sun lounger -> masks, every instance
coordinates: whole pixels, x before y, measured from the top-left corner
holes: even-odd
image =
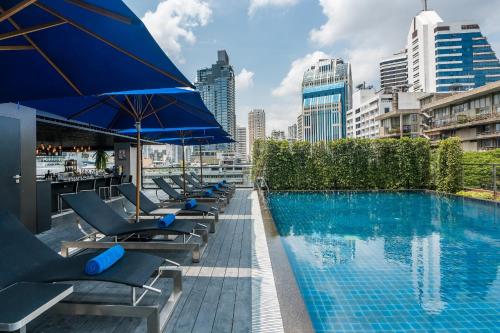
[[[95,257],[97,253],[88,253],[66,258],[59,255],[42,242],[12,216],[4,213],[0,215],[0,288],[7,287],[19,282],[46,283],[77,281],[107,282],[130,287],[131,291],[130,304],[102,302],[105,297],[110,295],[104,295],[92,302],[89,293],[73,293],[71,299],[57,304],[52,309],[57,312],[76,315],[91,315],[146,318],[148,327],[147,332],[153,332],[158,333],[162,331],[181,294],[182,286],[182,272],[178,267],[165,266],[166,260],[160,257],[142,253],[126,252],[124,256],[109,269],[98,275],[87,275],[84,271],[84,267],[89,260]],[[155,288],[159,278],[174,278],[173,290],[164,306],[143,305],[142,301],[147,292],[161,294],[162,290]]]
[[[222,199],[226,200],[227,203],[229,203],[229,197],[227,197],[222,193],[213,192],[209,194],[207,191],[193,188],[187,181],[186,184],[186,194],[189,196],[202,196],[206,197]],[[180,176],[176,175],[169,175],[170,179],[174,182],[173,183],[182,189],[184,189],[184,185],[183,181]]]
[[[189,185],[190,185],[196,190],[204,190],[211,189],[215,192],[224,194],[226,197],[231,196],[232,196],[232,190],[226,188],[222,188],[219,184],[209,185],[202,185],[198,182],[191,176],[187,174],[186,173],[185,178]]]
[[[212,205],[215,205],[218,209],[220,213],[223,213],[225,203],[225,199],[213,197],[213,198],[206,197],[200,196],[193,196],[185,197],[181,194],[168,183],[165,179],[161,178],[153,178],[153,182],[158,186],[158,188],[168,195],[169,200],[162,200],[158,197],[158,193],[156,194],[160,201],[165,202],[182,203],[186,202],[186,200],[190,198],[194,198],[201,203]]]
[[[201,225],[202,229],[198,229],[199,223],[187,220],[177,220],[165,228],[159,226],[158,220],[154,219],[145,220],[138,223],[131,223],[117,213],[103,201],[93,192],[80,192],[82,193],[64,195],[63,199],[75,212],[81,218],[97,231],[85,235],[82,240],[62,242],[62,252],[63,256],[68,254],[69,249],[108,248],[120,243],[125,249],[147,251],[168,251],[177,250],[191,251],[193,262],[199,262],[208,240],[208,235],[206,226]],[[95,239],[98,234],[113,238],[109,241],[88,241],[88,239]],[[182,238],[182,242],[155,238],[159,236]],[[201,244],[197,242],[189,242],[193,237],[202,239]]]
[[[166,214],[165,210],[174,208],[181,209],[175,214],[178,216],[193,216],[210,217],[201,222],[210,224],[210,232],[215,232],[215,222],[218,221],[219,216],[218,209],[215,207],[200,203],[191,209],[185,209],[185,203],[176,203],[165,205],[160,205],[153,202],[145,195],[141,191],[140,196],[140,210],[150,216],[162,216]],[[136,187],[133,183],[128,183],[117,186],[118,191],[130,202],[136,206]]]
[[[201,185],[205,185],[212,186],[219,183],[210,183],[202,182],[200,177],[193,171],[191,171],[189,175]],[[234,190],[235,188],[234,184],[232,184],[228,182],[225,182],[222,187],[227,188]]]

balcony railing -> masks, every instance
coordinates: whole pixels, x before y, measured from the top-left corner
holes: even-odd
[[[203,178],[205,183],[214,183],[219,182],[225,179],[229,182],[234,184],[238,187],[253,187],[253,183],[251,177],[251,165],[236,165],[232,166],[203,166]],[[143,168],[142,179],[143,188],[148,189],[156,189],[157,187],[151,179],[159,177],[165,178],[168,182],[168,175],[182,175],[182,167],[155,167],[153,168]],[[186,167],[186,173],[194,172],[200,176],[200,167],[188,166],[190,167]]]
[[[457,114],[454,116],[449,118],[439,119],[434,120],[430,125],[430,129],[435,129],[447,127],[461,127],[465,125],[469,125],[480,124],[486,121],[491,121],[496,119],[500,120],[500,111],[489,112],[485,113],[477,111],[472,112],[468,111]]]

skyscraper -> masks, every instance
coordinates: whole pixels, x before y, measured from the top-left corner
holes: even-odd
[[[471,22],[444,22],[438,14],[425,6],[424,10],[413,18],[407,38],[408,74],[409,92],[444,92],[469,90],[500,80],[500,63],[495,53],[492,49],[487,39],[481,32],[478,24]],[[385,79],[381,70],[381,82],[384,83]]]
[[[304,140],[311,142],[328,141],[346,137],[346,111],[350,109],[352,96],[352,77],[350,64],[340,59],[322,59],[308,69],[304,74],[302,85],[302,132]]]
[[[296,123],[289,126],[288,127],[288,133],[287,138],[290,142],[297,141],[298,139],[298,128],[297,123]]]
[[[408,85],[408,61],[407,50],[405,49],[389,57],[382,60],[379,65],[381,88],[398,88],[403,87]]]
[[[250,157],[253,151],[253,144],[255,140],[260,139],[265,139],[266,135],[266,130],[265,111],[262,109],[255,109],[250,111],[248,115],[248,130],[249,152]]]
[[[208,68],[201,69],[197,71],[197,81],[194,83],[198,91],[199,89],[202,98],[208,108],[214,115],[216,119],[221,125],[225,131],[229,133],[231,137],[235,138],[236,134],[235,92],[235,78],[234,71],[229,62],[229,57],[225,49],[218,51],[218,58],[217,62]],[[219,148],[226,150],[233,150],[235,145],[228,144],[224,145],[219,145]]]
[[[435,34],[436,74],[436,92],[464,91],[483,86],[487,84],[500,80],[500,63],[495,53],[492,49],[486,37],[482,35],[479,25],[468,22],[458,22],[454,23],[438,23],[434,30]]]
[[[246,163],[247,160],[247,128],[245,127],[237,126],[236,131],[236,156]]]

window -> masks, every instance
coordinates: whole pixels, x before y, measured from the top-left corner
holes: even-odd
[[[469,30],[480,29],[479,25],[475,24],[472,24],[468,25],[463,25],[461,26],[462,30]]]
[[[450,29],[450,27],[448,26],[439,26],[435,28],[434,31],[434,32],[443,31],[449,31]]]

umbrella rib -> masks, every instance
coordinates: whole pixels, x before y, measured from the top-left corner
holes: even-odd
[[[70,119],[74,119],[90,111],[103,104],[105,104],[109,97],[106,98],[95,103],[79,111],[73,115],[67,118]]]
[[[183,103],[178,102],[177,105],[186,112],[187,112],[195,116],[200,119],[203,119],[201,118],[200,117],[200,112],[196,112],[188,109],[185,107],[184,107]],[[168,99],[167,97],[162,95],[161,97],[166,100],[168,101]],[[199,108],[198,110],[200,110]]]
[[[38,25],[27,28],[20,29],[15,31],[8,32],[3,34],[0,34],[0,41],[3,40],[29,34],[35,32],[59,26],[63,24],[64,24],[68,23],[62,20],[58,20],[58,21]]]
[[[122,110],[128,113],[132,118],[136,119],[136,116],[133,112],[128,109],[114,97],[112,96],[110,96],[110,99],[114,101],[119,107]]]
[[[124,95],[125,97],[125,99],[133,112],[133,114],[135,114],[134,118],[136,121],[141,119],[142,117],[142,116],[134,106],[130,99],[128,95]]]
[[[174,104],[176,104],[176,101],[174,100],[156,109],[155,109],[148,113],[144,115],[143,119],[144,119],[152,115],[156,115],[159,112],[165,109]]]
[[[34,47],[30,45],[0,45],[0,51],[19,51],[30,50],[34,50]]]
[[[83,94],[79,89],[66,75],[43,51],[29,36],[25,35],[22,36],[28,41],[28,42],[56,71],[79,95],[83,95]],[[13,27],[17,30],[21,30],[21,29],[17,23],[10,17],[9,16],[8,20]],[[5,13],[5,12],[1,6],[0,7],[0,12]]]
[[[87,3],[87,2],[80,0],[65,0],[65,2],[69,3],[87,10],[98,14],[121,22],[127,24],[132,24],[133,20],[132,19],[128,17],[95,5]]]
[[[61,19],[66,20],[70,24],[76,28],[84,32],[106,44],[120,52],[141,63],[160,73],[169,78],[185,86],[193,87],[193,85],[180,79],[168,72],[159,68],[143,59],[124,49],[118,46],[101,36],[89,30],[77,23],[72,20],[65,17],[51,9],[37,2],[35,5],[49,13]]]
[[[39,0],[25,0],[23,1],[22,1],[16,5],[0,14],[0,22],[2,22],[7,19],[8,19],[17,13]]]

